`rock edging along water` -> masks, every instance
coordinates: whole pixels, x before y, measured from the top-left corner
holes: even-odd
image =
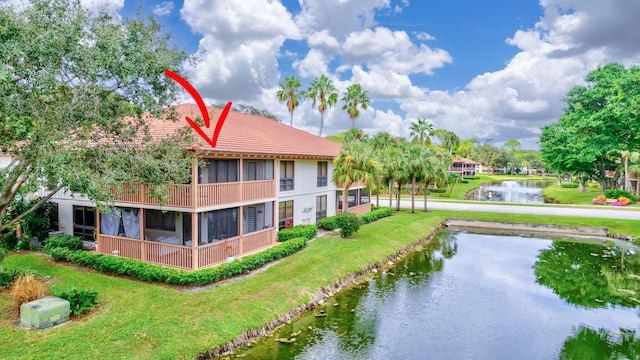
[[[478,220],[448,219],[446,221],[447,226],[481,228],[517,231],[529,231],[578,235],[595,236],[600,236],[607,237],[611,236],[607,228],[600,228],[581,226],[561,226],[549,224],[512,223],[508,222],[494,222]]]
[[[395,253],[376,263],[371,264],[356,272],[347,274],[345,277],[334,282],[312,294],[310,302],[301,305],[281,315],[275,319],[269,322],[261,328],[247,330],[238,336],[232,341],[214,349],[208,350],[195,358],[199,360],[211,359],[229,355],[239,348],[249,345],[259,339],[270,334],[279,327],[290,322],[305,312],[311,310],[324,303],[325,299],[340,291],[355,285],[370,277],[371,273],[375,273],[382,269],[388,268],[395,262],[403,258],[416,247],[429,241],[436,235],[436,233],[447,226],[443,223],[432,229],[427,236],[407,245],[403,248]]]

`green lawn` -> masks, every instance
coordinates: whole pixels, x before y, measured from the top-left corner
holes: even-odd
[[[577,188],[562,188],[556,184],[543,188],[543,195],[554,202],[564,204],[593,205],[592,202],[595,197],[602,194],[599,189],[591,188],[587,188],[587,192],[579,192]],[[640,208],[640,204],[636,202],[623,208]],[[611,205],[594,205],[595,206],[613,207]]]
[[[36,270],[40,276],[49,276],[55,280],[74,284],[79,288],[91,287],[99,293],[100,306],[87,316],[59,328],[40,331],[24,331],[10,324],[16,314],[11,308],[8,291],[0,292],[0,352],[3,358],[20,359],[53,359],[192,358],[208,349],[217,347],[234,338],[247,329],[261,327],[281,314],[309,301],[311,294],[348,274],[364,268],[369,264],[376,263],[420,238],[424,237],[447,217],[487,220],[504,220],[504,214],[495,214],[436,211],[412,214],[402,212],[362,227],[354,240],[324,237],[311,242],[306,248],[263,271],[242,279],[199,292],[183,292],[174,288],[105,275],[72,266],[52,263],[48,256],[38,253],[12,254],[5,259],[5,268]],[[640,222],[566,217],[550,217],[526,215],[509,215],[509,221],[520,222],[608,227],[612,232],[640,236]]]

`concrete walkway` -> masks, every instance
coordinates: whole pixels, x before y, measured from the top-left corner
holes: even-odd
[[[478,204],[434,201],[432,202],[428,201],[427,206],[428,210],[444,210],[499,213],[516,214],[546,215],[563,216],[574,216],[633,220],[640,220],[640,210],[633,210],[609,207],[600,209],[588,208],[582,208],[575,205],[571,205],[543,204],[534,206],[506,204],[476,203]],[[411,208],[411,200],[401,200],[400,203],[401,208]],[[415,206],[415,211],[422,211],[424,202],[416,199]],[[388,206],[388,198],[384,201],[380,201],[380,206]],[[508,221],[508,217],[505,217],[505,221]],[[392,205],[395,206],[395,200]],[[375,199],[373,203],[375,206]]]

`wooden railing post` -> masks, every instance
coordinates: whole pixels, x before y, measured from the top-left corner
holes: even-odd
[[[198,190],[198,161],[196,157],[194,157],[192,161],[191,187],[192,191],[191,207],[193,208],[197,208],[199,206],[198,201],[199,197]]]
[[[147,259],[147,245],[145,241],[145,223],[144,225],[145,215],[144,208],[140,208],[139,211],[139,219],[140,233],[139,235],[141,243],[141,252],[140,257],[142,261],[146,261]]]
[[[191,243],[192,251],[192,269],[196,271],[199,267],[198,246],[199,240],[198,221],[198,217],[199,213],[191,213],[191,223],[192,245]]]
[[[244,249],[243,242],[244,244],[243,233],[243,206],[240,206],[239,209],[239,217],[238,215],[239,223],[239,255],[241,255],[244,253]]]
[[[96,207],[96,227],[94,231],[94,234],[95,238],[94,238],[96,246],[96,252],[100,253],[99,252],[99,248],[100,232],[100,212]]]

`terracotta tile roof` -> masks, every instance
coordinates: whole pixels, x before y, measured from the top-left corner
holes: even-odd
[[[471,160],[464,158],[454,158],[453,161],[453,163],[472,164],[475,165],[479,163],[477,163]]]
[[[212,147],[193,130],[200,151],[208,154],[219,155],[245,155],[274,156],[292,158],[321,158],[331,159],[338,155],[343,145],[289,126],[267,118],[242,113],[234,111],[230,111],[222,128],[215,148]],[[169,120],[154,118],[147,114],[147,118],[152,138],[159,139],[171,135],[181,128],[189,126],[185,119],[186,115],[195,121],[202,116],[196,104],[182,104],[174,107],[178,121],[174,122]],[[217,121],[223,109],[208,107],[211,123],[209,128],[202,127],[207,135],[212,136]]]

